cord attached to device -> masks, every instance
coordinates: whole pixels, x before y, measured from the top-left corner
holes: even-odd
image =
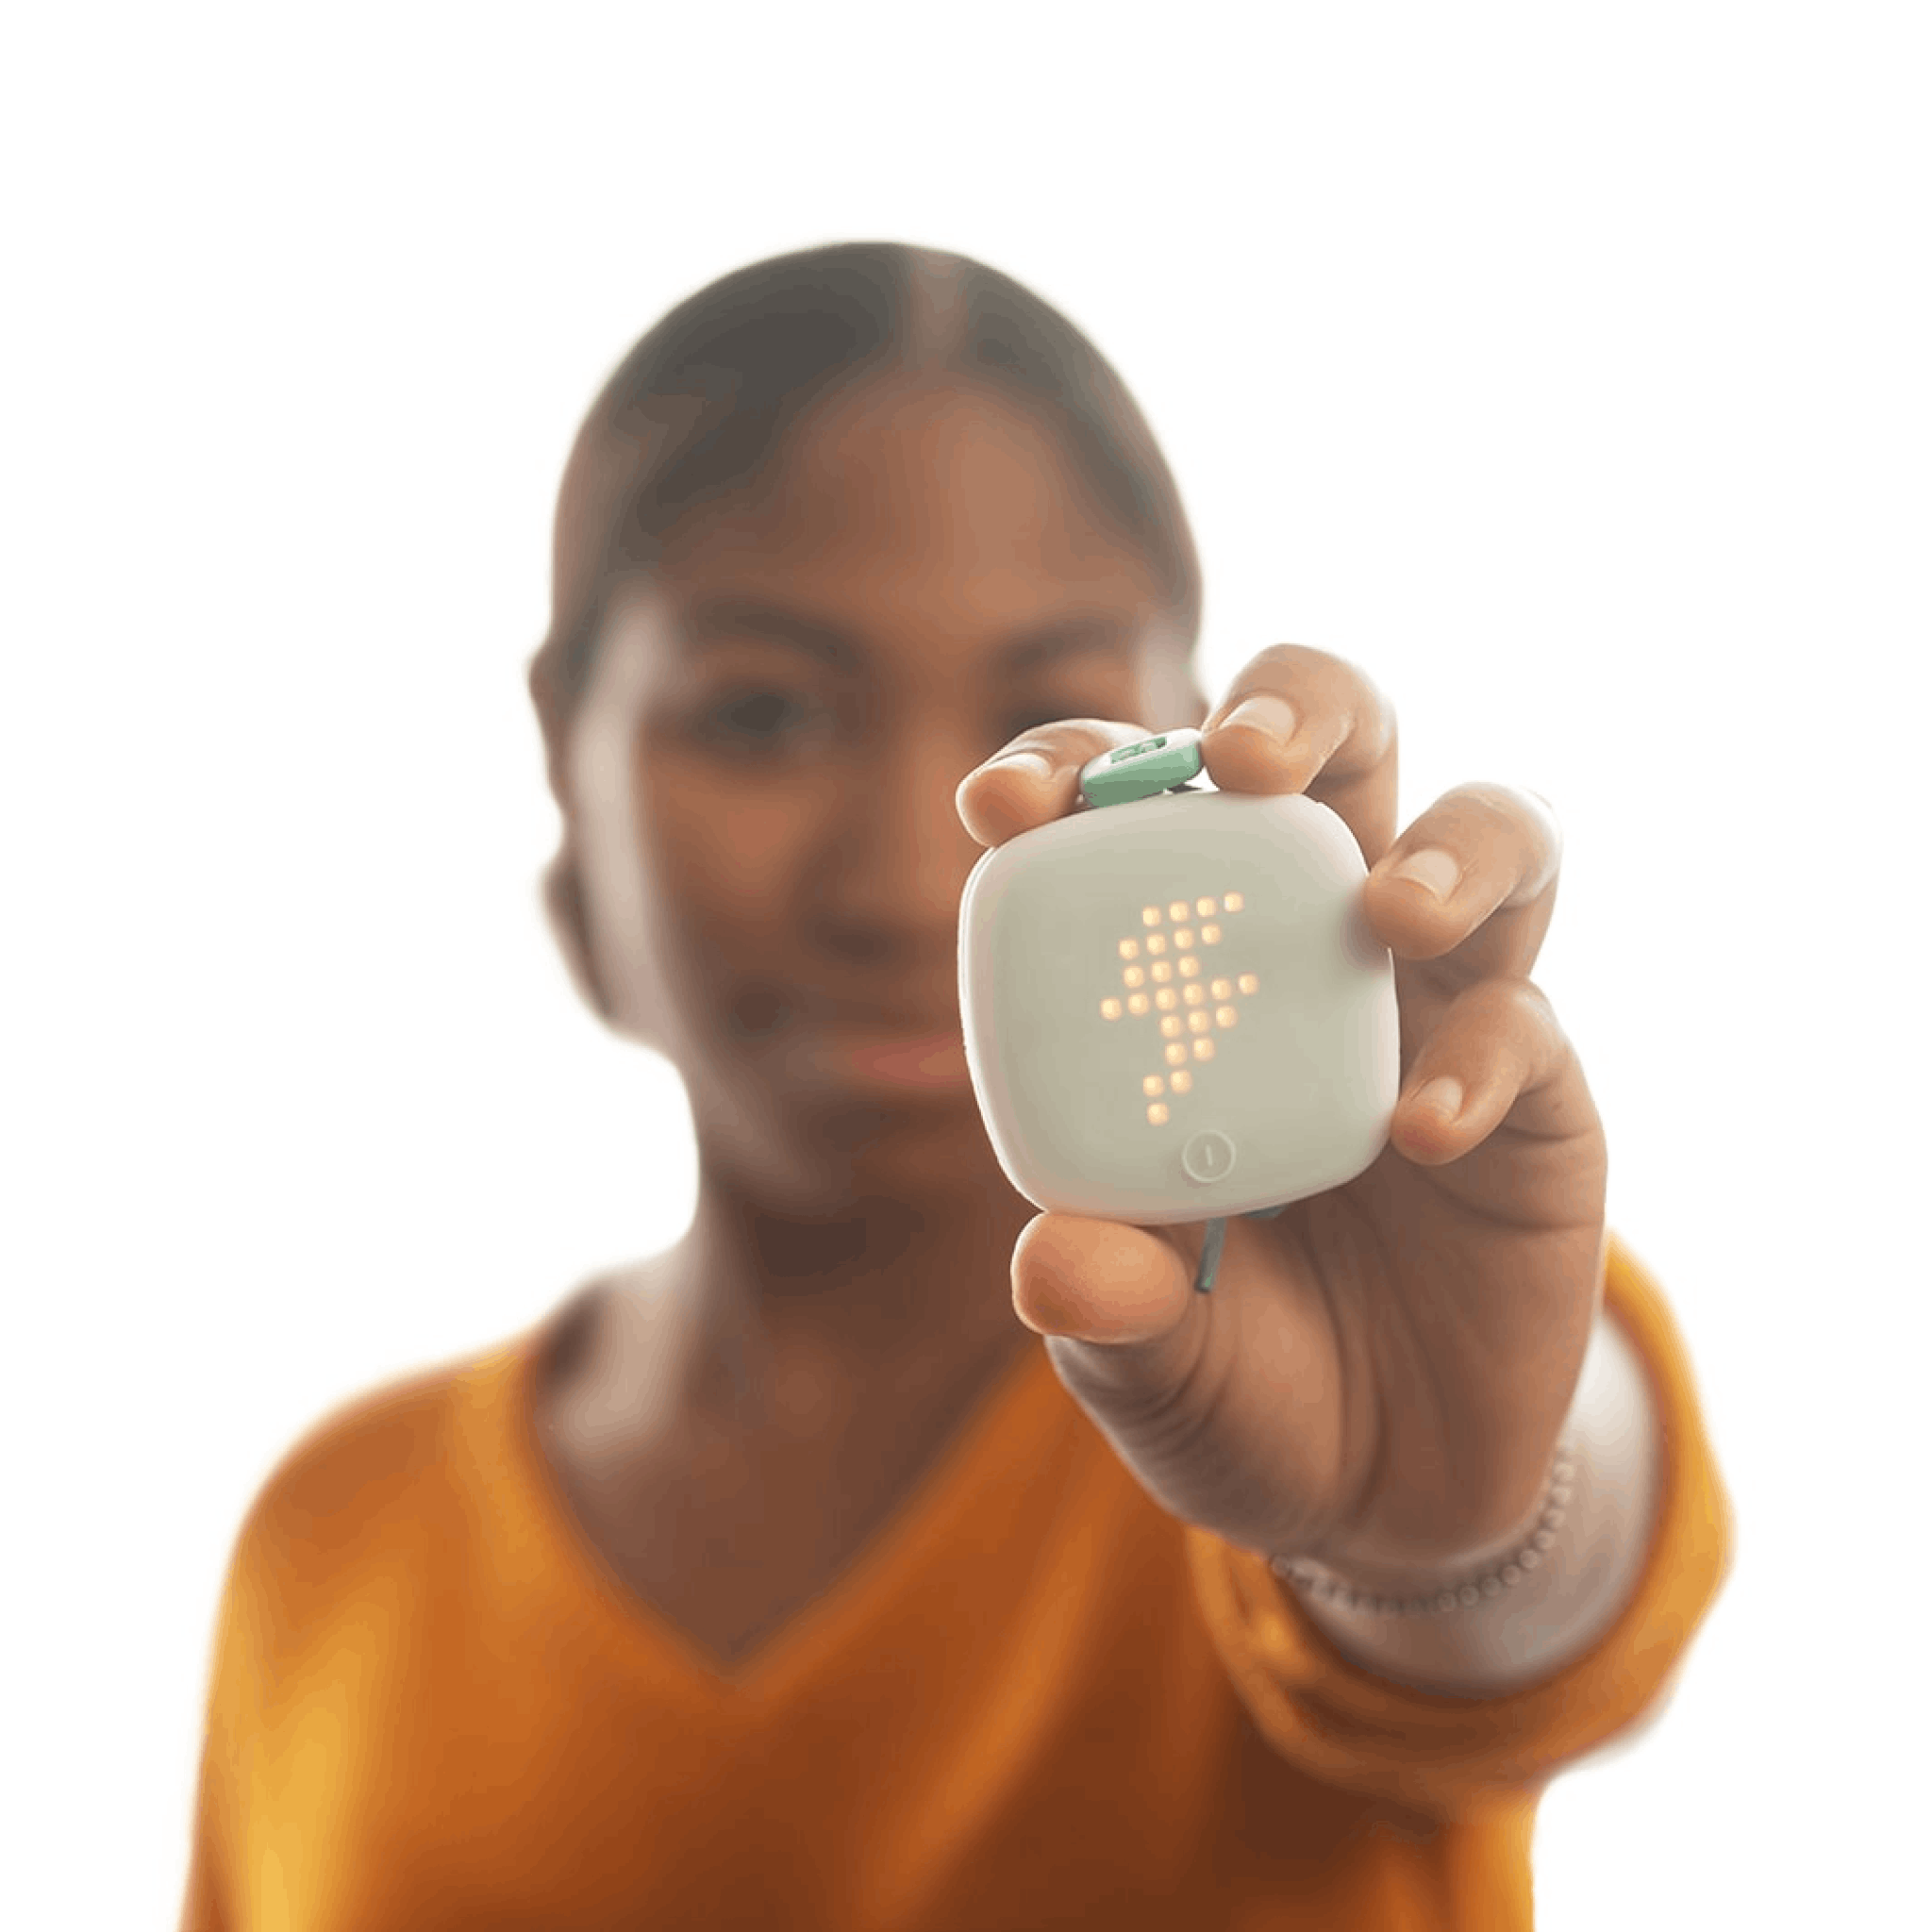
[[[1215,1282],[1225,1237],[1226,1217],[1216,1217],[1207,1222],[1202,1251],[1193,1286],[1195,1293],[1209,1293]],[[1255,1219],[1271,1219],[1281,1213],[1287,1203],[1251,1211],[1241,1218]]]
[[[1224,1217],[1215,1217],[1206,1224],[1204,1241],[1193,1287],[1195,1292],[1204,1294],[1211,1291],[1218,1269],[1225,1235],[1226,1221]]]

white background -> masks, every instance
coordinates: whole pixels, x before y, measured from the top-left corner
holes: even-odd
[[[1919,1826],[1924,1456],[1907,1427],[1924,1372],[1924,755],[1928,615],[1927,57],[1907,6],[965,8],[39,8],[0,57],[5,195],[4,964],[8,1748],[6,1917],[34,1926],[171,1924],[182,1884],[209,1632],[230,1538],[272,1460],[318,1413],[382,1378],[525,1328],[594,1265],[661,1245],[682,1226],[694,1178],[680,1088],[576,1008],[539,918],[533,884],[554,831],[521,675],[544,620],[550,499],[575,421],[612,362],[670,302],[743,260],[827,239],[896,238],[974,253],[1033,284],[1091,331],[1139,392],[1189,497],[1208,576],[1207,666],[1218,683],[1265,641],[1315,641],[1368,666],[1403,712],[1407,814],[1469,776],[1530,785],[1557,802],[1569,836],[1565,891],[1541,975],[1584,1053],[1612,1140],[1613,1220],[1663,1278],[1690,1341],[1741,1530],[1737,1568],[1658,1728],[1550,1790],[1536,1846],[1544,1926],[1858,1924],[1886,1912]]]

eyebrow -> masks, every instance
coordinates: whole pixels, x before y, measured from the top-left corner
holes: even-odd
[[[702,600],[688,608],[683,628],[687,643],[697,653],[735,639],[752,638],[798,651],[842,671],[862,668],[869,653],[853,633],[800,610],[755,598],[724,596]],[[1039,669],[1062,658],[1090,652],[1123,653],[1131,644],[1133,632],[1116,618],[1076,615],[1015,634],[999,652],[1000,668],[1013,674]]]

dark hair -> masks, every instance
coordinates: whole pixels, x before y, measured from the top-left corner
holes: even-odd
[[[933,369],[991,386],[1015,397],[1051,432],[1101,510],[1141,551],[1165,588],[1186,641],[1192,641],[1201,608],[1198,562],[1174,480],[1138,408],[1110,364],[1070,321],[1008,275],[966,258],[891,244],[841,244],[769,259],[729,274],[679,304],[627,354],[591,408],[566,471],[558,514],[552,628],[532,667],[531,683],[553,751],[586,683],[613,583],[652,564],[672,529],[690,511],[751,485],[804,409],[833,390],[893,368]]]

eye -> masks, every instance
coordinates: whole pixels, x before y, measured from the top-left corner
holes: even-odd
[[[749,690],[734,692],[728,698],[707,708],[699,718],[700,735],[728,748],[753,750],[780,744],[795,737],[817,718],[815,708],[789,693],[773,690]]]

